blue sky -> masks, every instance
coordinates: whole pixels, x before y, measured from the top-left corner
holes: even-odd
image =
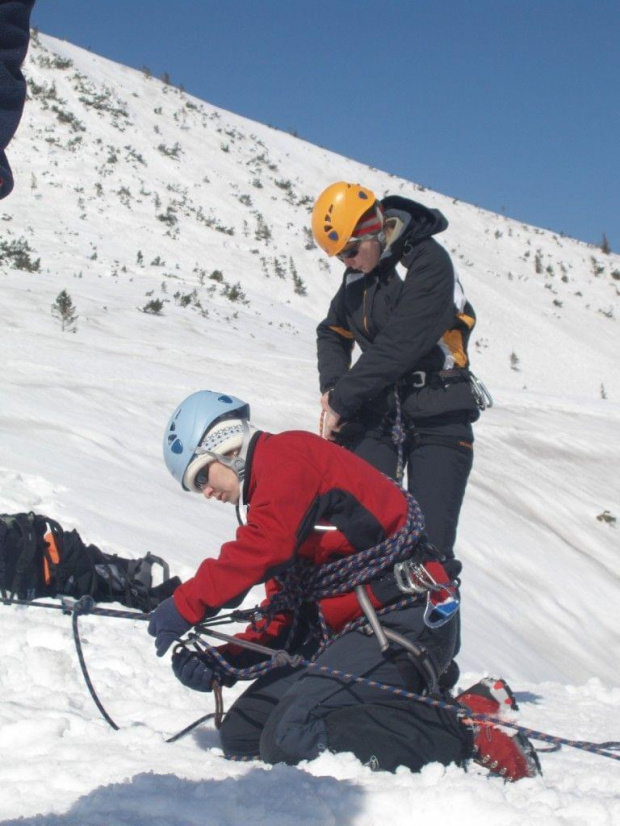
[[[327,3],[298,0],[37,0],[32,21],[43,32],[68,40],[118,62],[139,68],[147,65],[156,76],[167,72],[173,82],[212,104],[299,135],[313,143],[474,204],[532,224],[599,244],[604,232],[615,252],[620,252],[620,6],[619,0],[382,0],[333,0]]]

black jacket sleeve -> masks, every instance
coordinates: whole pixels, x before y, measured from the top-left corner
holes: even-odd
[[[0,198],[6,197],[13,189],[13,177],[4,150],[15,133],[21,117],[26,95],[26,84],[20,69],[28,48],[30,15],[35,0],[0,0]]]
[[[354,338],[348,327],[343,305],[344,299],[344,282],[330,305],[327,317],[317,326],[317,347],[319,379],[321,394],[333,388],[341,377],[347,373],[351,365]]]
[[[362,405],[415,369],[421,358],[433,348],[454,320],[454,271],[449,254],[431,238],[417,245],[408,256],[408,270],[398,302],[387,324],[350,370],[340,378],[332,393],[330,401],[331,407],[344,419],[351,418]]]

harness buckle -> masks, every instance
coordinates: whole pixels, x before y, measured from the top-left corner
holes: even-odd
[[[411,382],[411,387],[420,389],[426,385],[426,375],[427,375],[425,371],[418,370],[413,372],[410,374]]]
[[[482,411],[494,406],[493,399],[485,384],[470,371],[469,374],[469,379],[471,388],[477,407]]]

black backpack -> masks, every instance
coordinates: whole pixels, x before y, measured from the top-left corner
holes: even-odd
[[[43,515],[30,513],[0,514],[0,591],[4,599],[13,598],[28,600],[45,596],[55,597],[60,595],[78,598],[89,594],[98,602],[118,602],[145,612],[153,610],[159,603],[171,595],[180,582],[178,577],[170,578],[168,565],[160,558],[149,553],[141,559],[127,559],[104,553],[95,545],[86,545],[76,530],[65,531],[58,522]],[[163,568],[163,583],[153,588],[153,567],[156,563]]]

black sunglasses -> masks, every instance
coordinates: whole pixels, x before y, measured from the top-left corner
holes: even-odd
[[[208,483],[209,473],[209,469],[210,465],[207,465],[199,471],[196,475],[194,483],[195,487],[198,491],[202,492]]]
[[[337,254],[337,258],[342,261],[345,261],[353,258],[357,256],[362,241],[358,241],[342,250],[341,252]]]

